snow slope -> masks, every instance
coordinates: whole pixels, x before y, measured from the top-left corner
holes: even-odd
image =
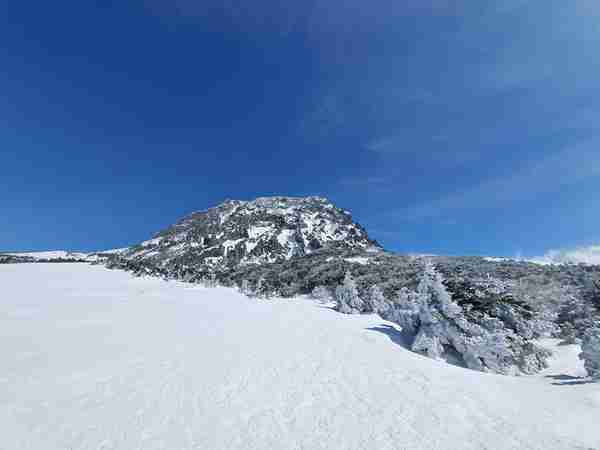
[[[396,330],[375,316],[345,316],[308,300],[256,301],[224,288],[210,289],[152,278],[133,278],[127,273],[84,264],[0,265],[0,425],[0,449],[146,449],[600,449],[600,385],[569,377],[567,385],[559,373],[546,376],[513,378],[470,371],[421,357],[398,346]],[[559,355],[556,367],[565,371],[572,354]]]

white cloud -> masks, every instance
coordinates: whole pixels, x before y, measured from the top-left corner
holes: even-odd
[[[547,252],[542,256],[530,258],[529,261],[541,264],[563,264],[567,263],[576,264],[580,263],[589,264],[600,264],[600,245],[591,245],[593,246],[583,247],[573,249],[559,250],[554,249]]]

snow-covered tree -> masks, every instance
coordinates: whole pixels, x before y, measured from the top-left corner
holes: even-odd
[[[389,308],[389,304],[384,295],[382,291],[377,284],[373,284],[369,289],[367,297],[365,301],[365,305],[366,311],[371,312],[377,313],[381,314]]]
[[[427,263],[424,272],[417,288],[417,299],[419,307],[418,320],[419,329],[412,344],[412,350],[436,359],[441,358],[445,352],[445,346],[451,343],[451,337],[452,325],[448,322],[460,315],[462,310],[452,299],[443,284],[441,276],[435,270],[431,263]]]
[[[214,272],[211,272],[209,275],[204,278],[203,283],[205,286],[210,288],[218,286],[217,285],[217,281],[216,276]]]
[[[266,282],[264,277],[260,277],[256,283],[255,294],[257,296],[260,298],[270,298],[271,296],[271,292],[270,292],[268,284]]]
[[[582,351],[579,356],[584,362],[584,366],[590,377],[600,380],[600,322],[593,327],[587,330],[582,339],[581,345]]]
[[[347,314],[358,314],[364,311],[364,301],[360,298],[356,283],[352,277],[351,273],[347,270],[343,283],[337,287],[335,293],[336,304],[336,309],[340,312]]]
[[[413,340],[416,335],[420,325],[419,313],[427,300],[424,296],[403,286],[398,293],[394,303],[390,305],[385,309],[378,312],[385,319],[398,324],[401,327],[403,334]]]
[[[523,331],[528,337],[520,336],[509,324],[516,326],[519,318],[510,306],[501,303],[494,312],[500,317],[493,317],[487,314],[466,314],[464,309],[454,300],[444,284],[444,280],[431,263],[427,263],[415,293],[402,288],[393,307],[384,313],[383,317],[400,325],[412,350],[432,358],[460,362],[470,369],[500,373],[532,373],[543,367],[548,353],[535,346],[527,339],[534,336],[530,330]]]
[[[332,296],[330,291],[327,287],[323,286],[317,286],[312,290],[311,295],[311,297],[316,300],[318,300],[322,302],[326,302],[330,300],[331,300]]]
[[[575,296],[572,296],[563,302],[559,311],[557,320],[560,327],[560,336],[566,343],[575,344],[579,344],[587,330],[594,327],[594,319],[597,313],[593,305]]]
[[[255,291],[250,284],[250,283],[247,279],[243,279],[239,287],[239,291],[243,294],[249,297],[255,297],[256,295]]]

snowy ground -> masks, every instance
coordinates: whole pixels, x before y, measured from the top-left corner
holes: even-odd
[[[552,369],[539,376],[515,378],[478,373],[423,358],[396,345],[395,330],[376,316],[345,316],[307,300],[261,301],[248,299],[229,289],[209,289],[155,279],[134,279],[127,273],[81,264],[20,264],[0,266],[0,450],[100,449],[462,449],[600,449],[600,384],[586,383],[574,347],[562,347]]]
[[[88,256],[88,254],[79,252],[72,252],[61,250],[54,251],[27,252],[7,253],[3,253],[3,254],[21,257],[28,257],[33,258],[37,260],[41,259],[46,260],[58,259],[73,260],[77,260],[86,259]]]

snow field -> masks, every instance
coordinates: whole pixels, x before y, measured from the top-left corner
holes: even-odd
[[[584,383],[574,347],[560,347],[552,368],[537,377],[506,377],[470,371],[422,357],[399,347],[394,327],[374,315],[347,316],[305,299],[259,301],[225,288],[210,289],[152,278],[134,278],[128,273],[82,264],[17,264],[0,266],[0,450],[43,449],[385,449],[600,449],[600,384]]]

